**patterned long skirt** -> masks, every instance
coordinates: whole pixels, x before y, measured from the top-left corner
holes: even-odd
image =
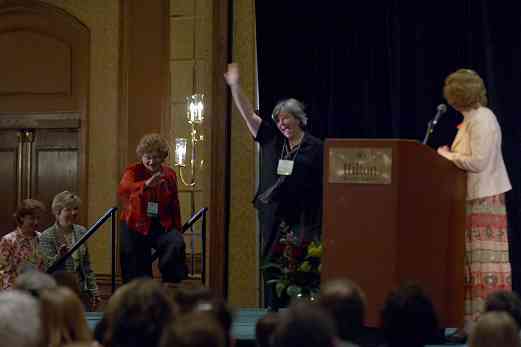
[[[511,268],[509,260],[506,211],[504,193],[494,196],[476,199],[467,201],[466,210],[465,255],[465,320],[466,326],[472,325],[479,317],[484,307],[484,301],[489,294],[498,290],[511,290]]]

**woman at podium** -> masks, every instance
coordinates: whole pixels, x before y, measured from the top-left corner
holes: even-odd
[[[273,247],[279,239],[290,233],[303,243],[319,239],[321,227],[322,195],[323,147],[322,141],[314,137],[306,131],[307,117],[302,104],[295,99],[282,100],[276,105],[270,117],[261,118],[254,110],[250,101],[244,95],[239,84],[239,68],[237,64],[230,64],[224,78],[230,88],[235,104],[255,141],[259,143],[261,151],[260,180],[259,186],[253,202],[259,213],[259,221],[262,240],[262,256],[270,255]]]
[[[486,88],[482,79],[474,70],[460,69],[446,78],[443,90],[445,99],[455,110],[462,114],[464,119],[450,148],[446,146],[438,148],[438,153],[451,161],[457,166],[467,172],[466,222],[465,241],[465,331],[477,320],[484,307],[484,301],[488,294],[498,290],[511,290],[511,270],[508,252],[507,221],[504,193],[510,190],[511,186],[502,156],[501,147],[502,136],[500,127],[495,115],[487,106]]]

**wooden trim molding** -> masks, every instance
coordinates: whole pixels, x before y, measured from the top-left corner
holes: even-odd
[[[230,163],[230,101],[228,91],[222,77],[230,57],[230,11],[233,0],[216,0],[214,4],[213,25],[213,54],[214,60],[212,74],[213,85],[212,90],[212,111],[215,117],[211,117],[211,131],[212,135],[210,201],[210,216],[209,221],[211,234],[210,239],[209,286],[216,294],[226,298],[228,286],[227,279],[228,236],[229,222]]]
[[[74,112],[68,112],[70,113],[32,114],[0,114],[0,129],[53,129],[64,128],[81,128],[81,114]]]

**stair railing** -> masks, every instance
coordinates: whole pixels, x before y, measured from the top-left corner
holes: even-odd
[[[116,286],[116,217],[117,207],[112,207],[107,210],[105,214],[96,221],[87,231],[65,254],[59,258],[47,269],[47,273],[51,274],[59,269],[76,250],[80,247],[111,217],[112,230],[111,265],[111,279],[112,293],[114,293]]]
[[[201,256],[201,278],[202,284],[205,284],[206,266],[206,216],[208,209],[207,207],[203,207],[191,216],[185,224],[181,228],[180,232],[184,234],[187,230],[192,228],[197,221],[201,220]],[[151,262],[154,262],[158,256],[157,252],[153,252],[151,258]],[[194,269],[192,267],[192,274],[194,273]],[[194,255],[192,253],[192,258]]]

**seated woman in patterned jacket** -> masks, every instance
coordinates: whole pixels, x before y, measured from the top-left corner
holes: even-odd
[[[78,196],[68,191],[63,191],[55,196],[52,202],[52,211],[56,219],[56,223],[43,232],[40,239],[40,252],[44,259],[46,268],[49,268],[57,259],[66,254],[69,250],[78,240],[82,238],[87,231],[85,227],[75,224],[78,216],[81,201]],[[95,274],[91,268],[90,258],[87,244],[83,244],[79,249],[74,252],[58,270],[73,273],[77,275],[82,298],[88,309],[93,310],[100,300],[98,295],[98,291]]]
[[[33,268],[37,270],[43,270],[44,266],[43,260],[38,251],[38,245],[40,234],[38,231],[40,214],[45,210],[44,204],[37,200],[27,199],[22,201],[14,214],[18,228],[0,238],[0,289],[7,289],[13,287],[15,280],[19,274],[28,269]]]

